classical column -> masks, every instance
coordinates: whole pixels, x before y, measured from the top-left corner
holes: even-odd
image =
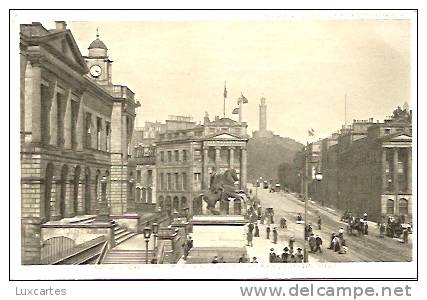
[[[242,190],[246,190],[247,178],[247,149],[246,147],[242,147],[241,149],[241,153],[240,172],[240,176],[239,180],[240,184],[240,189]]]
[[[387,178],[386,174],[387,164],[387,148],[382,148],[382,193],[385,193],[387,190]]]
[[[67,149],[71,149],[71,139],[72,129],[71,131],[72,123],[72,116],[71,109],[72,111],[72,106],[71,101],[72,103],[71,94],[71,89],[69,89],[65,98],[65,103],[64,108],[65,106],[64,126],[64,148]]]
[[[65,193],[65,217],[70,218],[68,217],[73,217],[75,216],[74,205],[73,197],[74,183],[72,180],[66,180]]]
[[[208,189],[209,187],[209,183],[208,164],[208,151],[209,147],[205,146],[204,145],[203,152],[203,168],[202,189]]]
[[[78,195],[77,202],[78,200],[77,213],[79,215],[83,215],[86,213],[85,210],[85,193],[86,189],[85,186],[85,182],[81,180],[79,180],[78,185]]]
[[[234,167],[234,151],[235,147],[229,147],[229,166],[228,164],[229,169],[233,169]]]
[[[30,116],[26,116],[26,120],[31,121],[31,141],[37,143],[41,142],[41,69],[40,62],[32,63],[32,85],[31,87],[32,95],[30,96],[31,106],[27,112],[26,110],[26,114],[30,114]]]
[[[412,193],[412,148],[408,148],[407,151],[407,189],[408,193]]]
[[[397,196],[399,192],[398,175],[398,148],[393,148],[393,188],[395,196],[395,210],[393,211],[397,212],[398,210],[398,198]]]
[[[215,163],[218,167],[220,165],[221,161],[220,153],[221,147],[215,147]]]
[[[82,151],[83,149],[83,134],[87,134],[84,132],[85,124],[84,115],[82,102],[83,100],[83,96],[82,96],[79,103],[78,108],[77,120],[76,125],[76,135],[75,139],[76,143],[76,150],[78,151]]]
[[[50,145],[56,146],[57,145],[58,137],[57,138],[58,130],[57,126],[58,108],[58,103],[56,87],[52,99],[52,101],[50,113]]]

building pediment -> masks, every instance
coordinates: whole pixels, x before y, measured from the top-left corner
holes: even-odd
[[[219,140],[231,140],[242,139],[242,137],[233,134],[227,133],[217,133],[219,134],[215,134],[207,137],[210,139]]]
[[[411,143],[412,141],[412,135],[407,133],[396,133],[391,135],[383,137],[382,139],[383,143],[387,143],[391,144],[396,143]]]
[[[82,74],[88,73],[88,68],[84,59],[73,36],[69,30],[59,32],[55,32],[47,35],[34,38],[34,41],[37,42],[47,50],[62,61]]]

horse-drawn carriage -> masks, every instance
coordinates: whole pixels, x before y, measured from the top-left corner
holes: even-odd
[[[347,233],[349,234],[353,234],[357,233],[357,235],[367,234],[367,221],[366,221],[362,218],[349,217],[347,221]]]
[[[405,229],[408,230],[408,233],[412,233],[412,227],[410,224],[406,223],[401,223],[400,220],[393,219],[388,222],[387,221],[386,230],[386,234],[387,236],[392,238],[399,237],[402,235]]]

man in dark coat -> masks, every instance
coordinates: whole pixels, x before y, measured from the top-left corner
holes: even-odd
[[[288,262],[289,254],[288,249],[289,251],[288,247],[286,247],[282,250],[284,251],[281,256],[282,263],[286,263]]]
[[[271,248],[270,251],[269,257],[269,261],[270,263],[274,263],[276,259],[276,255],[274,251],[274,248]]]
[[[251,247],[253,246],[252,239],[253,241],[253,236],[252,231],[248,231],[247,234],[247,246],[251,246]]]
[[[321,230],[321,226],[322,222],[320,214],[318,217],[318,222],[317,220],[318,225],[318,229]]]
[[[273,243],[276,244],[277,244],[278,236],[277,228],[275,226],[272,232],[273,232]]]
[[[322,240],[320,236],[318,235],[317,234],[315,238],[316,242],[316,247],[314,251],[314,253],[317,253],[318,250],[321,254],[322,252],[321,248],[322,242]]]
[[[270,237],[270,232],[271,230],[269,226],[267,226],[266,229],[266,238],[269,239]]]
[[[302,263],[304,258],[304,257],[301,251],[303,250],[301,248],[297,248],[297,255],[296,253],[295,258],[297,263]]]
[[[254,224],[253,223],[249,223],[248,228],[250,233],[251,232],[252,233],[254,229]]]
[[[259,237],[260,236],[259,233],[259,228],[257,224],[255,224],[255,231],[254,235],[255,237]]]
[[[289,243],[289,248],[292,252],[293,251],[293,247],[295,242],[295,238],[292,236],[291,238],[290,236]]]

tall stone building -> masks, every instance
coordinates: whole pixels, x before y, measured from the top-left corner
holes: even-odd
[[[320,163],[318,169],[323,175],[322,181],[317,183],[318,189],[311,192],[312,199],[321,202],[325,205],[333,206],[343,210],[350,210],[357,214],[367,212],[370,218],[375,221],[386,215],[404,215],[408,218],[412,219],[412,136],[411,113],[408,109],[402,110],[400,107],[394,111],[393,115],[382,122],[374,122],[372,118],[367,120],[355,120],[351,126],[343,128],[339,134],[335,134],[331,137],[320,141],[322,145]]]
[[[246,132],[247,126],[245,122],[240,123],[227,118],[216,117],[211,121],[206,113],[203,124],[197,124],[187,117],[171,116],[166,122],[166,129],[164,133],[160,133],[159,139],[156,143],[157,195],[157,204],[161,209],[171,213],[181,213],[187,209],[192,214],[202,214],[204,207],[200,194],[209,188],[210,175],[215,168],[218,172],[228,169],[235,169],[239,177],[239,188],[245,191],[247,180],[247,151],[246,147],[248,139]]]
[[[259,130],[253,132],[253,137],[256,138],[266,138],[271,137],[273,136],[273,132],[269,130],[267,130],[267,111],[266,98],[262,97],[260,100],[259,111]]]
[[[135,95],[128,87],[120,85],[116,85],[112,83],[112,62],[109,58],[108,53],[108,49],[104,43],[99,39],[98,33],[95,40],[90,44],[88,56],[84,56],[85,61],[89,69],[89,76],[109,94],[113,99],[113,106],[111,114],[112,126],[114,129],[111,133],[111,215],[122,215],[127,212],[135,212],[134,196],[136,164],[131,158],[131,143],[134,126],[135,110],[140,104],[135,99]]]
[[[20,50],[21,118],[20,122],[21,158],[21,230],[22,264],[40,263],[42,250],[44,244],[42,229],[45,225],[61,220],[58,224],[66,224],[68,219],[78,216],[107,214],[110,207],[112,215],[128,211],[127,194],[129,189],[129,179],[134,177],[134,168],[129,168],[128,146],[132,135],[134,110],[137,105],[133,92],[124,86],[113,85],[111,81],[112,74],[111,63],[107,55],[107,48],[98,37],[89,47],[89,54],[86,58],[82,56],[71,32],[66,27],[66,22],[58,21],[55,29],[48,30],[40,23],[24,24],[20,25]]]

